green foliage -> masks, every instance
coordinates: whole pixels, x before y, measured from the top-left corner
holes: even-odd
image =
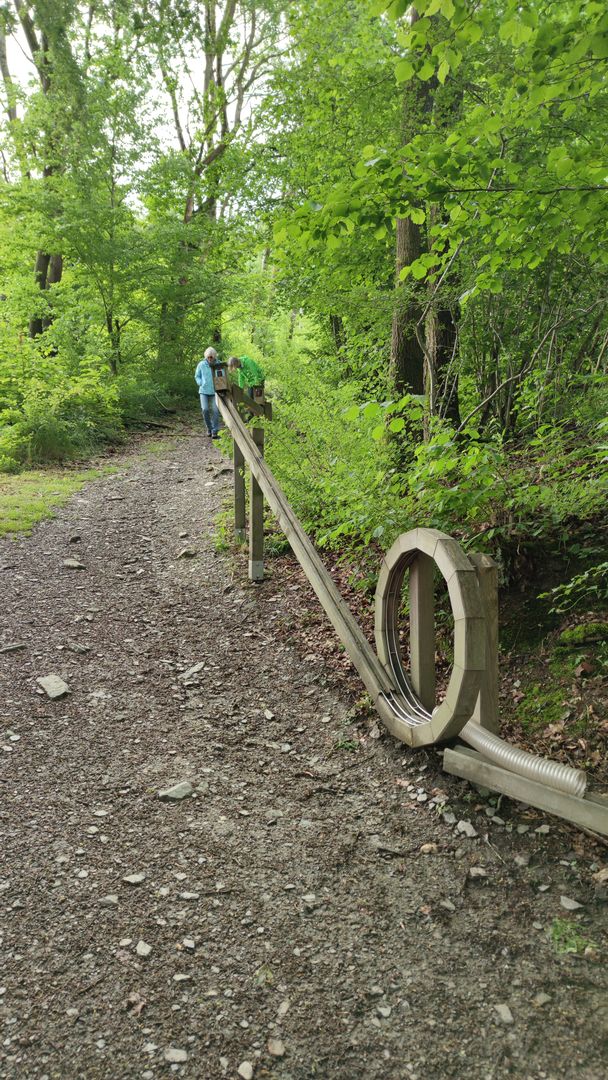
[[[422,523],[453,532],[466,542],[503,554],[507,572],[517,553],[533,546],[567,553],[583,571],[555,593],[555,610],[605,599],[602,556],[588,537],[601,532],[608,490],[608,352],[605,130],[608,124],[608,16],[596,0],[557,4],[451,0],[344,5],[337,0],[253,4],[238,0],[228,22],[202,29],[196,6],[171,1],[132,12],[127,6],[33,5],[28,9],[45,52],[31,57],[32,84],[2,76],[3,179],[0,183],[0,471],[85,455],[146,419],[196,401],[192,370],[205,345],[221,336],[221,352],[247,352],[262,361],[276,404],[267,455],[307,527],[329,548],[383,549],[400,532]],[[395,359],[400,332],[423,351],[424,394],[404,394]],[[23,4],[1,19],[11,68]],[[225,73],[198,87],[195,70]],[[255,7],[257,23],[248,53],[250,18]],[[48,274],[32,271],[46,257]]]
[[[557,918],[552,921],[549,933],[551,943],[557,954],[566,954],[583,955],[587,950],[594,951],[598,948],[593,941],[585,936],[579,924],[571,920]]]
[[[560,722],[568,712],[567,707],[567,689],[559,683],[549,686],[539,683],[533,683],[528,689],[523,699],[517,704],[516,718],[526,732],[532,732]],[[566,671],[562,668],[559,672],[554,672],[554,676],[560,674],[570,676],[572,671]]]
[[[83,372],[80,377],[67,381],[60,370],[52,372],[49,364],[46,371],[46,379],[37,373],[21,385],[19,407],[6,409],[0,415],[0,454],[8,458],[9,471],[13,470],[15,463],[31,465],[37,463],[87,455],[97,447],[116,438],[121,426],[118,408],[116,387],[109,385],[94,371]]]
[[[590,567],[586,570],[574,576],[567,582],[555,587],[548,592],[541,593],[539,598],[551,600],[550,611],[555,614],[564,614],[577,609],[604,607],[608,605],[608,561]]]

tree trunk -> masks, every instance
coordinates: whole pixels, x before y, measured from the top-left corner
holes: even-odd
[[[39,250],[37,254],[34,272],[36,284],[42,292],[46,291],[47,285],[47,277],[51,255]],[[29,328],[29,337],[33,339],[41,334],[44,328],[44,321],[41,313],[30,317]]]
[[[409,392],[419,395],[424,394],[424,352],[416,331],[416,326],[421,314],[421,307],[418,298],[412,296],[408,286],[400,285],[400,271],[419,257],[422,253],[421,228],[409,219],[397,219],[396,251],[396,280],[397,292],[392,323],[390,375],[395,392],[399,395]]]
[[[51,255],[49,260],[46,278],[46,289],[49,289],[52,285],[57,284],[61,281],[63,268],[63,259],[61,255]],[[51,315],[46,315],[42,321],[43,329],[48,329],[52,322]]]
[[[431,415],[438,415],[451,421],[457,428],[460,424],[458,373],[456,361],[458,339],[456,326],[451,309],[444,307],[432,314],[427,325],[427,349],[429,373],[427,390],[429,397]]]
[[[293,308],[290,312],[289,322],[288,337],[288,341],[290,342],[293,340],[298,313],[297,309]]]
[[[62,255],[51,255],[42,251],[38,251],[34,271],[36,284],[42,292],[47,292],[51,285],[56,284],[61,281],[63,265]],[[52,320],[49,314],[38,314],[31,317],[29,324],[29,337],[33,339],[38,336],[51,325]]]
[[[332,314],[330,316],[330,327],[335,349],[337,355],[340,355],[345,345],[345,339],[344,326],[342,318],[340,315]]]

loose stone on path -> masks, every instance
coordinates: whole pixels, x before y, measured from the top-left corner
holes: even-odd
[[[140,872],[129,875],[122,878],[123,882],[132,885],[138,885],[142,883],[145,879],[146,875]]]
[[[463,834],[469,838],[474,838],[478,836],[478,834],[471,822],[466,820],[462,820],[457,823],[457,831]]]
[[[69,687],[61,677],[52,674],[47,676],[37,678],[36,681],[50,699],[54,700],[62,697],[69,693]]]
[[[188,797],[193,793],[194,789],[193,785],[188,781],[183,781],[167,789],[158,792],[158,798],[163,801],[180,801]]]
[[[560,904],[565,910],[572,911],[576,910],[581,909],[583,905],[576,901],[564,895],[560,895]]]
[[[185,1063],[188,1059],[188,1052],[182,1049],[170,1047],[165,1050],[164,1055],[165,1060],[170,1063]]]
[[[514,1019],[511,1011],[508,1005],[504,1004],[500,1004],[493,1006],[501,1022],[507,1025],[510,1025],[514,1023]]]

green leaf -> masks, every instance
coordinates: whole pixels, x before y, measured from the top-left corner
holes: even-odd
[[[395,75],[398,83],[403,83],[409,81],[414,76],[415,70],[413,65],[408,59],[403,59],[398,61],[395,67]]]
[[[590,46],[593,55],[600,59],[604,59],[608,58],[608,34],[596,34],[591,39]]]
[[[444,59],[440,64],[437,73],[437,77],[440,84],[443,85],[449,73],[450,69],[449,63]]]
[[[416,73],[418,78],[423,81],[427,81],[435,74],[435,68],[431,61],[427,57]]]
[[[569,156],[565,155],[557,160],[554,164],[555,173],[559,179],[563,179],[571,173],[574,167],[574,164],[572,160]]]
[[[510,41],[516,46],[524,44],[530,40],[534,33],[533,28],[525,25],[519,18],[514,18],[501,25],[499,32],[500,39],[506,42]]]
[[[425,211],[422,208],[414,207],[410,209],[409,215],[413,223],[420,225],[424,223],[426,219]]]
[[[422,260],[418,260],[410,266],[411,273],[415,280],[422,280],[426,276],[427,272],[427,267],[420,261]]]

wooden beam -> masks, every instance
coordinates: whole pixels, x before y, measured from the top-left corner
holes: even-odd
[[[263,560],[264,544],[264,500],[263,493],[253,470],[251,470],[250,504],[249,545],[249,578],[253,581],[262,581],[264,577],[264,564]],[[252,431],[252,438],[260,454],[263,455],[264,449],[264,428],[254,427]]]
[[[499,637],[498,588],[498,565],[489,555],[478,553],[471,553],[469,559],[476,571],[485,623],[485,667],[482,673],[480,690],[472,717],[474,721],[484,728],[496,734],[500,733],[499,710],[499,676],[498,659]]]
[[[235,537],[238,543],[244,543],[246,536],[245,479],[245,473],[244,458],[240,448],[234,439],[233,444],[234,484]]]
[[[434,610],[434,561],[428,556],[420,552],[411,564],[409,572],[410,638],[411,675],[413,687],[421,703],[431,712],[435,705],[435,633]]]
[[[218,395],[218,405],[227,428],[238,443],[251,470],[263,491],[268,502],[323,607],[374,702],[380,694],[395,695],[396,688],[379,660],[304,530],[282,490],[266,464],[250,432],[242,422],[234,402],[228,396]],[[408,742],[407,723],[395,722],[392,733]]]
[[[574,824],[608,837],[608,798],[587,794],[582,798],[560,792],[548,786],[507,771],[487,761],[477,751],[459,746],[453,749],[445,749],[443,756],[443,767],[446,772],[455,775],[561,818]]]

